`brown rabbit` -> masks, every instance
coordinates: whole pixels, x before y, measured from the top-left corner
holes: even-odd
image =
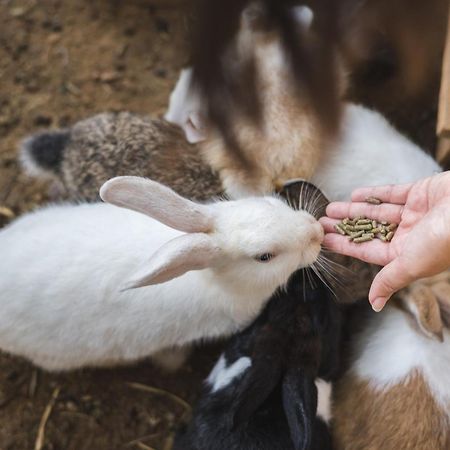
[[[353,337],[350,368],[335,388],[333,429],[337,450],[418,450],[448,450],[450,446],[450,387],[448,380],[450,369],[450,271],[434,277],[418,281],[401,291],[381,313],[372,313],[365,327]]]
[[[305,91],[300,100],[298,94],[299,82],[292,77],[289,57],[284,50],[280,33],[275,29],[267,28],[266,11],[257,3],[244,11],[236,41],[228,53],[226,63],[233,67],[235,61],[239,61],[240,65],[252,64],[257,74],[254,89],[258,92],[261,109],[259,123],[254,121],[241,111],[237,110],[230,124],[230,133],[238,145],[242,158],[237,157],[236,152],[214,127],[208,126],[208,131],[200,145],[205,159],[220,175],[225,189],[233,198],[251,194],[265,194],[281,187],[288,180],[297,178],[310,179],[317,167],[322,154],[328,145],[330,136],[315,113],[312,100]],[[313,12],[305,6],[292,8],[292,14],[298,25],[298,32],[310,40],[314,41]],[[343,91],[345,82],[336,60],[335,72]],[[237,91],[245,89],[245,76],[237,87]],[[186,126],[195,125],[196,118],[189,117]]]
[[[23,142],[20,154],[22,165],[30,175],[53,180],[64,190],[65,195],[71,199],[94,201],[99,199],[98,194],[100,186],[110,178],[121,175],[130,175],[147,177],[167,185],[183,196],[202,201],[222,194],[223,190],[219,178],[201,158],[197,146],[188,144],[183,132],[178,126],[161,119],[150,119],[126,112],[100,114],[77,123],[69,129],[39,133],[30,137]]]

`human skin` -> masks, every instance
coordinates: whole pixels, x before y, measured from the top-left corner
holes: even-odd
[[[435,275],[450,267],[450,172],[444,172],[408,185],[391,185],[356,189],[352,194],[350,202],[338,202],[330,203],[326,211],[327,216],[320,219],[326,233],[323,245],[335,252],[351,256],[370,263],[384,266],[374,279],[369,294],[369,301],[375,311],[381,311],[391,296],[397,291],[418,279]],[[386,220],[391,223],[397,223],[398,227],[391,242],[387,243],[377,239],[361,244],[350,242],[348,238],[337,233],[333,227],[341,218],[361,216],[362,215],[378,221]],[[367,204],[364,199],[371,196],[380,199],[383,203],[379,205]]]

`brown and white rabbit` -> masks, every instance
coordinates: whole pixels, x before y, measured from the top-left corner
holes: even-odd
[[[244,14],[239,41],[244,53],[252,50],[256,60],[260,62],[260,79],[266,80],[264,101],[262,129],[237,117],[235,125],[249,142],[241,142],[250,170],[229,150],[215,131],[209,131],[202,117],[202,105],[191,86],[191,71],[184,70],[171,98],[166,118],[178,122],[192,141],[203,141],[190,147],[177,132],[168,138],[162,136],[162,130],[170,126],[157,122],[146,125],[154,135],[161,132],[153,141],[145,133],[129,135],[129,130],[120,135],[113,116],[102,116],[99,123],[93,118],[76,125],[79,143],[74,139],[63,140],[60,134],[55,134],[54,144],[40,145],[39,136],[31,137],[22,148],[22,160],[30,173],[46,168],[40,162],[40,155],[49,152],[48,159],[55,161],[62,159],[64,169],[63,180],[76,196],[91,199],[105,178],[122,170],[122,165],[130,175],[144,175],[163,182],[191,198],[201,198],[220,194],[223,189],[228,196],[237,198],[253,193],[271,192],[291,178],[308,178],[322,189],[330,200],[348,199],[353,188],[364,185],[412,182],[441,170],[438,164],[418,147],[394,129],[379,113],[351,103],[344,103],[341,135],[321,151],[327,140],[316,122],[307,98],[302,102],[292,94],[293,83],[285,78],[287,62],[277,33],[255,25],[255,19],[247,10]],[[304,28],[312,19],[312,12],[307,8],[302,7],[293,10]],[[211,167],[221,177],[222,186],[216,177],[211,178]],[[124,114],[123,119],[131,122],[140,120]],[[111,122],[104,126],[108,133],[104,133],[101,126],[104,121]],[[110,150],[100,152],[99,143]],[[56,147],[62,150],[58,153],[51,149]],[[95,175],[83,177],[84,172]],[[257,9],[255,14],[265,14]]]
[[[240,197],[244,195],[265,194],[281,187],[287,180],[295,178],[310,179],[318,166],[323,149],[327,147],[329,137],[313,109],[311,99],[305,94],[300,99],[297,93],[300,84],[291,75],[289,58],[283,47],[282,38],[279,32],[264,27],[265,10],[256,3],[244,12],[241,21],[241,29],[237,36],[236,44],[228,56],[230,65],[235,58],[241,64],[250,61],[255,65],[256,77],[255,90],[259,93],[261,109],[259,122],[255,122],[244,114],[237,111],[230,125],[230,131],[233,135],[247,164],[242,161],[224,140],[221,133],[213,127],[203,130],[206,138],[201,144],[201,151],[206,161],[220,174],[225,190],[233,197]],[[292,15],[297,18],[299,32],[308,35],[313,33],[310,28],[313,17],[312,11],[307,7],[302,6],[292,9]]]
[[[197,148],[186,141],[183,131],[176,125],[161,119],[153,119],[126,112],[100,114],[78,122],[70,128],[62,130],[41,132],[23,141],[20,153],[21,162],[27,173],[36,177],[53,181],[59,191],[71,200],[95,201],[99,199],[98,192],[103,183],[114,176],[127,175],[147,177],[171,187],[180,195],[200,201],[221,195],[223,191],[219,177],[202,160]]]
[[[292,83],[286,78],[287,62],[279,41],[275,35],[272,39],[258,35],[257,30],[245,35],[247,29],[244,25],[238,39],[246,40],[248,46],[254,45],[256,56],[260,55],[260,73],[272,82],[270,89],[264,86],[263,105],[267,110],[263,118],[263,130],[259,130],[259,139],[246,127],[242,127],[242,132],[251,142],[242,146],[246,158],[254,171],[246,171],[234,155],[223,146],[203,118],[203,106],[192,84],[192,73],[190,69],[183,69],[178,83],[171,96],[166,119],[179,124],[184,130],[188,139],[198,143],[205,158],[220,175],[226,192],[234,197],[273,190],[292,178],[303,178],[313,182],[331,201],[348,199],[353,189],[359,186],[404,183],[409,183],[441,171],[441,167],[419,147],[395,129],[381,114],[366,107],[342,101],[342,118],[339,136],[328,141],[319,126],[318,128],[306,95],[303,103],[292,95]],[[313,20],[312,12],[307,8],[299,8],[296,13],[303,18],[303,24]],[[236,122],[236,133],[239,138],[239,122]],[[343,70],[340,73],[343,81]],[[345,84],[342,80],[342,91]],[[271,142],[271,132],[274,138]]]
[[[333,417],[333,427],[337,450],[348,450],[448,450],[450,446],[450,385],[449,381],[450,367],[450,272],[444,272],[438,276],[418,281],[400,292],[381,313],[371,313],[366,326],[353,337],[351,347],[351,364],[349,370],[337,384],[335,391]]]
[[[289,63],[277,32],[264,26],[264,10],[251,8],[244,11],[234,53],[237,59],[229,64],[241,65],[249,58],[255,59],[258,76],[258,88],[262,93],[263,116],[260,125],[245,117],[235,116],[232,126],[248,164],[244,164],[226,145],[219,132],[203,124],[202,108],[197,95],[190,92],[191,70],[184,71],[171,100],[171,105],[167,118],[182,125],[190,142],[198,145],[189,145],[178,128],[161,120],[148,120],[128,113],[99,115],[78,123],[68,130],[38,134],[24,141],[21,151],[22,164],[28,173],[35,176],[50,175],[58,180],[69,192],[69,197],[94,200],[102,183],[112,176],[123,174],[149,177],[164,183],[189,198],[202,199],[222,194],[224,190],[229,197],[237,198],[252,194],[268,194],[291,178],[310,179],[317,166],[326,137],[306,97],[300,101],[295,93],[297,85],[289,76]],[[312,20],[312,13],[308,8],[301,7],[291,10],[303,31]]]

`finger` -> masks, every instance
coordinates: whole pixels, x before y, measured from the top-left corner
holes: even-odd
[[[327,217],[338,219],[347,217],[352,218],[360,216],[364,216],[374,220],[382,221],[386,221],[390,223],[400,223],[403,210],[403,206],[385,203],[380,205],[373,205],[364,203],[338,202],[334,202],[329,204],[326,210]]]
[[[394,293],[403,288],[412,282],[415,279],[409,275],[404,264],[400,258],[396,258],[382,269],[380,271],[373,280],[369,293],[369,300],[374,310],[378,312],[381,311],[389,299]]]
[[[391,260],[389,249],[390,244],[377,240],[361,243],[355,243],[349,240],[348,236],[344,236],[334,233],[330,233],[325,235],[323,242],[323,245],[327,248],[337,253],[338,253],[356,258],[366,262],[378,265],[387,265]]]
[[[357,189],[352,192],[351,198],[353,202],[363,202],[369,197],[375,197],[383,202],[402,205],[406,203],[406,200],[410,190],[413,185],[411,182],[410,184],[396,185],[391,185],[361,188]]]

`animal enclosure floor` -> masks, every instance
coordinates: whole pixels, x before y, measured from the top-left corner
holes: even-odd
[[[180,68],[187,62],[186,40],[189,6],[178,0],[94,0],[0,0],[0,227],[12,218],[46,201],[43,187],[20,174],[16,160],[18,141],[28,134],[49,127],[63,127],[80,119],[105,110],[126,110],[159,116],[165,109],[169,93],[175,82]],[[211,367],[218,351],[216,347],[198,349],[185,368],[174,374],[165,374],[145,361],[133,367],[82,371],[66,374],[48,374],[17,358],[0,354],[0,450],[26,450],[33,449],[60,450],[170,449],[172,432],[189,411],[183,401],[193,404],[201,386],[201,382]],[[411,112],[410,121],[402,115],[401,123],[429,148],[433,147],[434,106],[420,115]]]

